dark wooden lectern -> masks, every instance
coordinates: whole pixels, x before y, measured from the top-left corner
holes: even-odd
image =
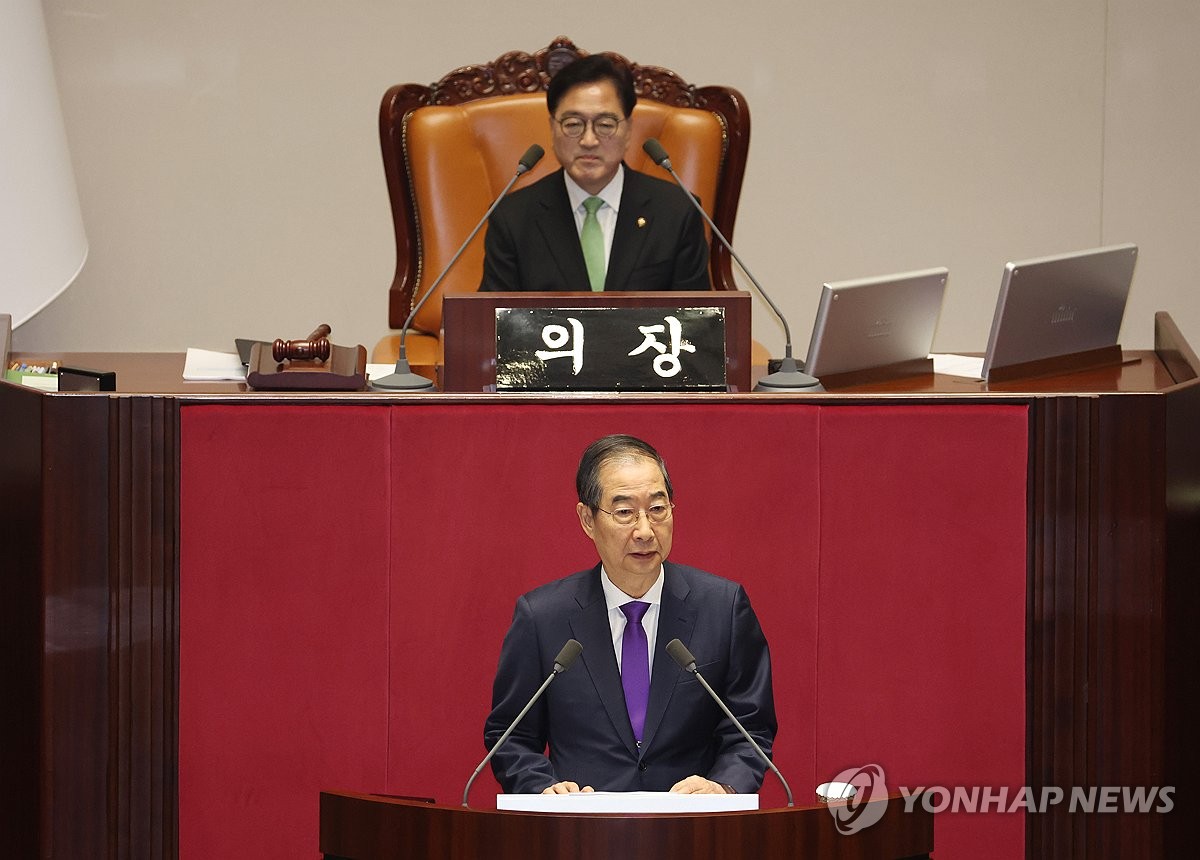
[[[341,792],[320,793],[320,849],[326,860],[379,860],[399,858],[453,860],[533,860],[569,857],[573,860],[659,860],[676,857],[719,860],[778,858],[845,860],[928,857],[933,848],[933,816],[918,803],[907,813],[901,795],[890,796],[881,820],[850,836],[838,834],[834,818],[825,806],[695,815],[562,815],[484,810]]]

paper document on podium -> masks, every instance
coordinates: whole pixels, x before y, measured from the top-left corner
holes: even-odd
[[[754,811],[759,809],[758,794],[682,794],[666,792],[582,792],[562,795],[522,794],[497,794],[497,810],[583,814],[688,813],[692,814],[732,811]]]
[[[951,375],[977,379],[982,379],[983,357],[952,354],[931,354],[934,364],[934,371],[938,374]]]
[[[241,381],[245,379],[245,370],[236,353],[221,352],[189,347],[186,352],[183,378],[187,381],[213,381],[228,380]]]

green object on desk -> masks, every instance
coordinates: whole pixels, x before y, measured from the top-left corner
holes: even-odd
[[[58,391],[58,374],[43,372],[33,372],[18,370],[6,369],[4,377],[6,381],[35,388],[46,391]]]

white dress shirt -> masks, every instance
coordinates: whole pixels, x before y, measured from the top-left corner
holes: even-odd
[[[641,622],[646,633],[649,658],[649,669],[652,673],[664,578],[662,567],[657,578],[646,594],[639,598],[633,598],[619,589],[611,580],[602,565],[601,573],[602,585],[608,611],[608,616],[618,668],[622,666],[622,651],[623,635],[627,620],[620,607],[626,603],[636,600],[650,604]]]
[[[623,190],[624,165],[621,165],[611,181],[596,195],[590,194],[583,189],[564,171],[567,192],[575,219],[577,232],[581,232],[586,214],[583,204],[585,200],[593,196],[599,197],[605,202],[597,211],[597,219],[604,238],[605,256],[605,271],[607,272],[620,202]]]

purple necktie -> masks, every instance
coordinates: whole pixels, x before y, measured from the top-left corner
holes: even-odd
[[[622,682],[628,711],[635,739],[640,744],[642,740],[650,686],[647,636],[641,621],[650,604],[639,601],[631,601],[619,607],[627,619],[622,639]]]

